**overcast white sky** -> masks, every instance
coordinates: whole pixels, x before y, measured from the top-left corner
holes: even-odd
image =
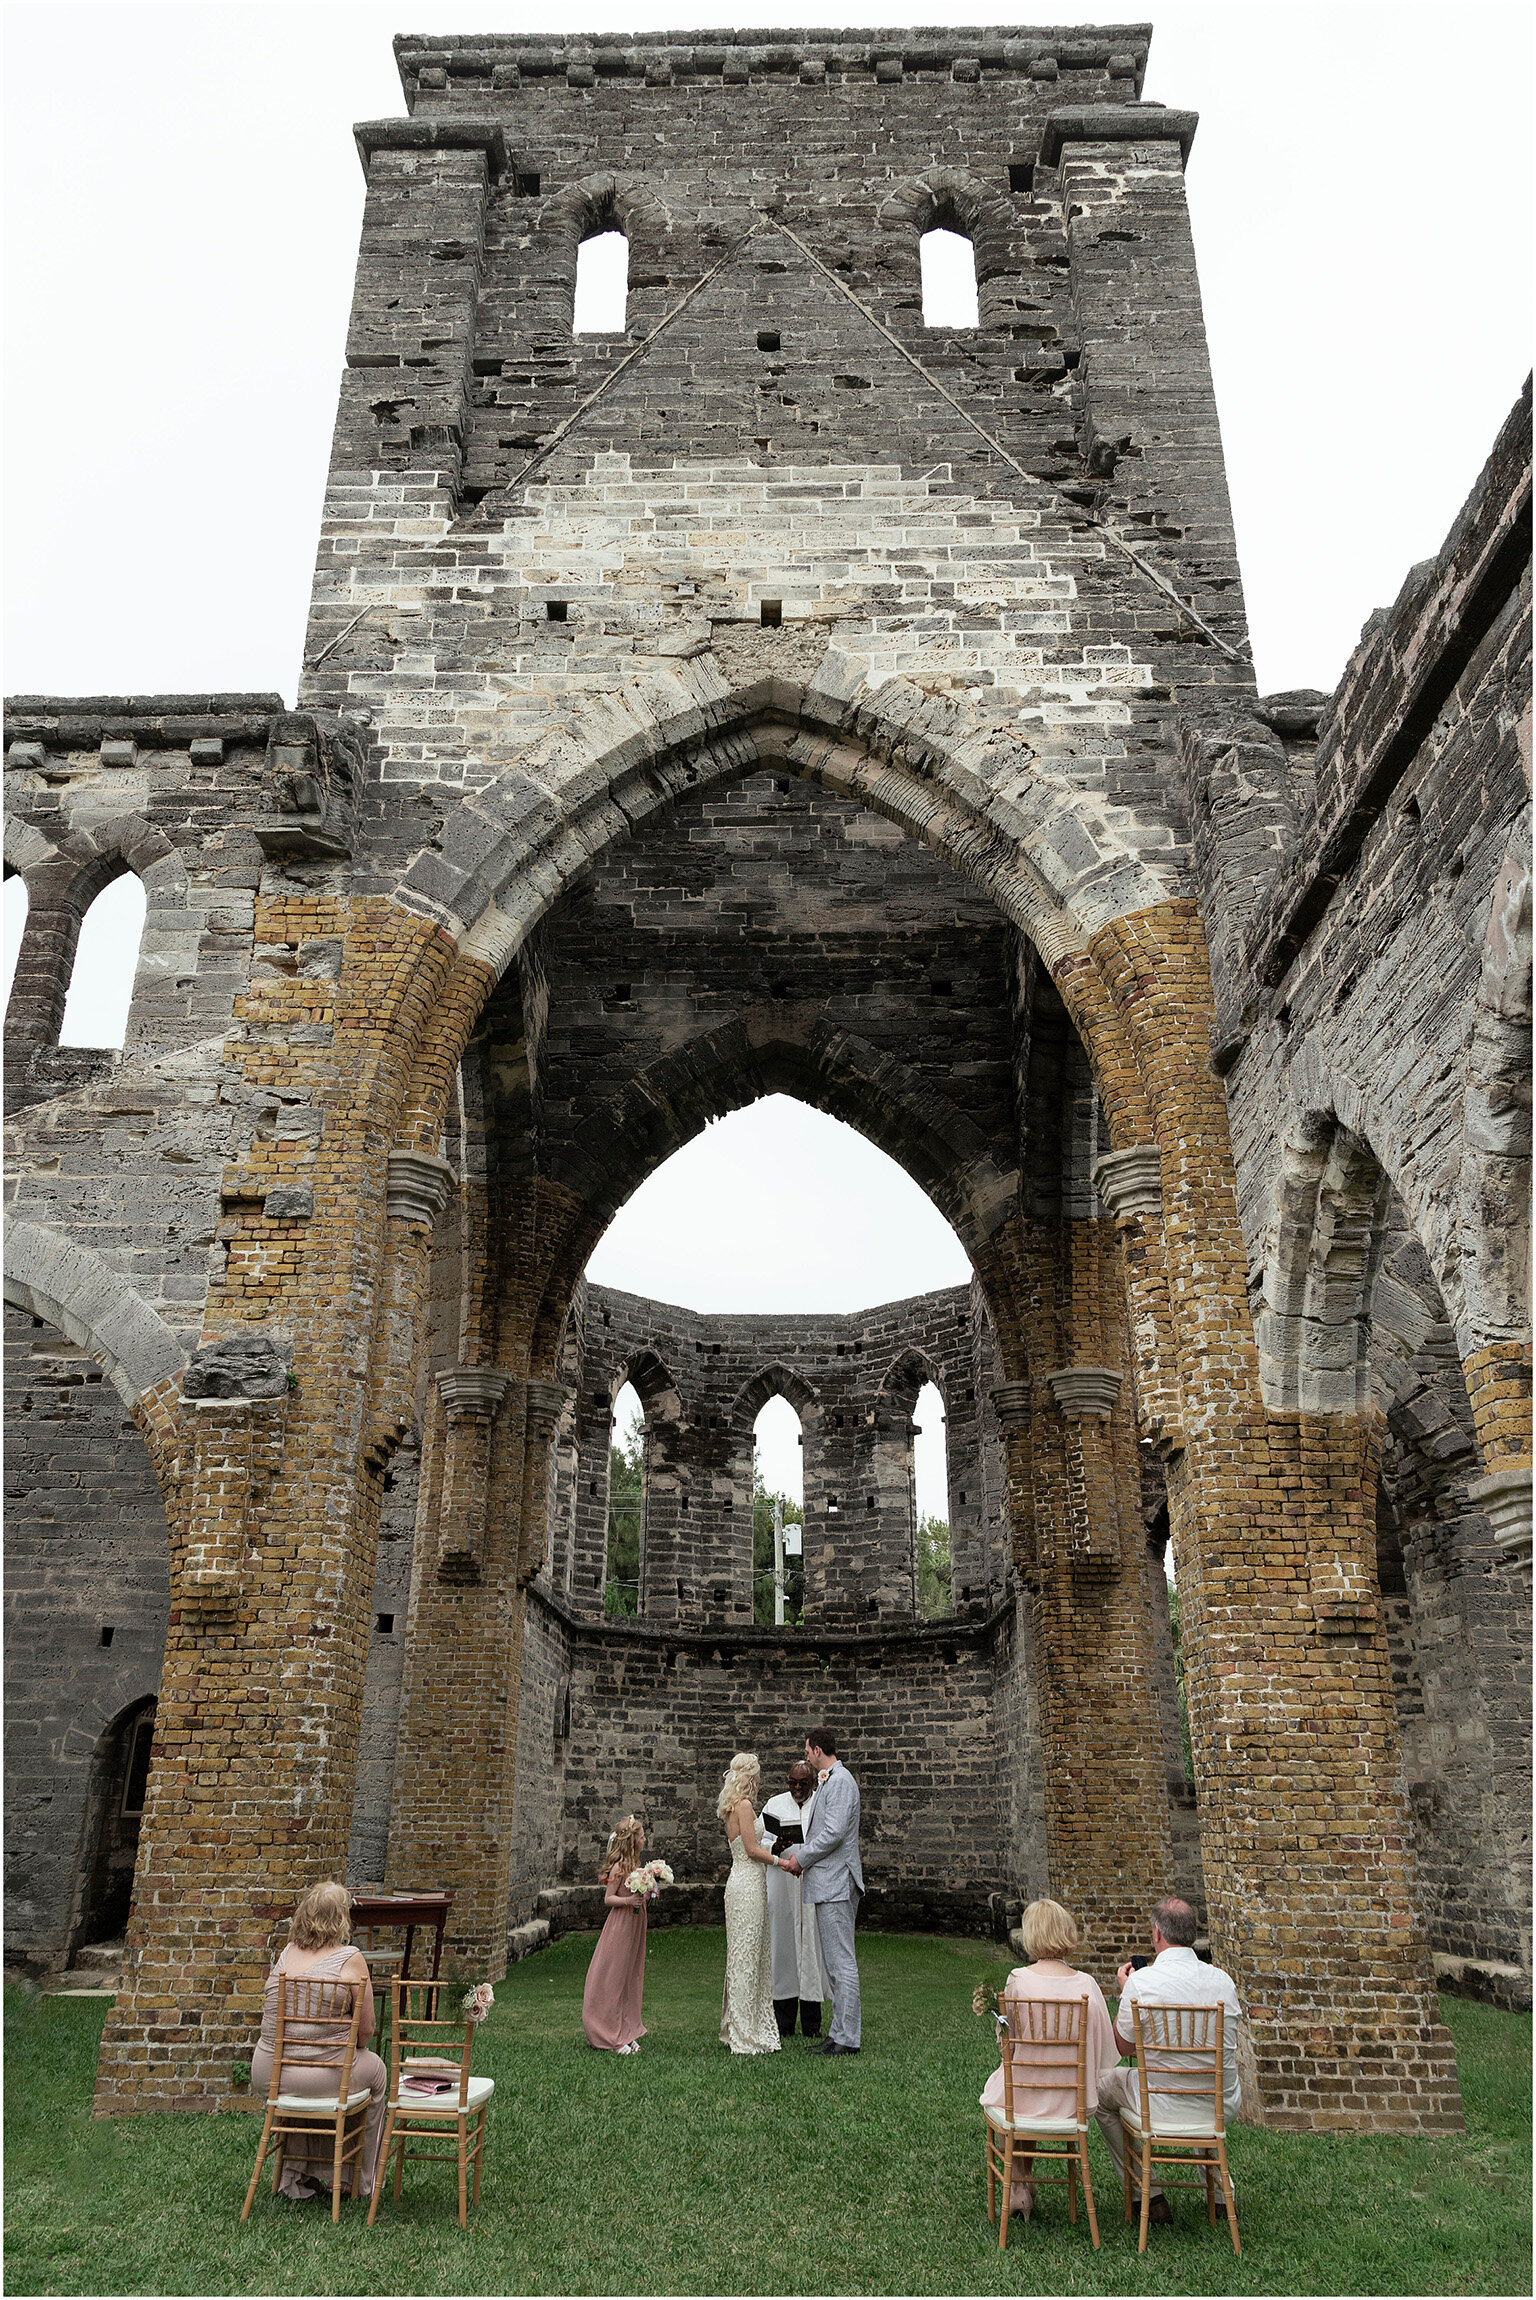
[[[512,5],[73,5],[7,9],[8,361],[8,692],[272,690],[293,698],[363,203],[351,123],[403,110],[389,39],[396,31],[551,30],[550,12]],[[1146,94],[1202,114],[1187,177],[1260,686],[1333,686],[1367,613],[1393,599],[1410,564],[1439,548],[1527,369],[1529,15],[1525,6],[1259,5],[1054,11],[1155,24]],[[848,1129],[776,1098],[711,1129],[630,1201],[593,1264],[606,1281],[709,1309],[854,1308],[964,1277],[960,1247],[918,1191]],[[890,0],[703,0],[631,10],[566,0],[559,31],[901,22]],[[1050,8],[922,3],[922,22],[1048,23]]]

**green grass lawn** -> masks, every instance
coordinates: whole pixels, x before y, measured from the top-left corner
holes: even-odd
[[[1140,2261],[1097,2133],[1091,2141],[1103,2250],[1067,2223],[1063,2190],[1049,2191],[1000,2256],[986,2218],[978,2094],[995,2057],[969,2002],[974,1982],[1010,1960],[985,1945],[862,1935],[865,2053],[856,2061],[817,2061],[797,2042],[775,2057],[735,2061],[716,2042],[724,1942],[717,1929],[654,1932],[647,1971],[648,2040],[635,2060],[590,2053],[580,2033],[580,1996],[592,1938],[576,1936],[513,1969],[476,2044],[476,2069],[495,2076],[481,2208],[459,2233],[453,2172],[410,2168],[399,2205],[386,2197],[372,2231],[358,2203],[333,2228],[327,2203],[292,2207],[263,2188],[244,2227],[237,2220],[260,2129],[252,2114],[91,2121],[88,2107],[104,2003],[6,1993],[6,2270],[10,2293],[1154,2293],[1369,2294],[1530,2292],[1530,2019],[1445,1999],[1460,2058],[1468,2131],[1455,2139],[1323,2139],[1237,2129],[1228,2151],[1240,2192],[1241,2260],[1191,2192]]]

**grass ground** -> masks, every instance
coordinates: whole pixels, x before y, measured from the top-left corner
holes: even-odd
[[[1445,2000],[1461,2063],[1468,2131],[1444,2140],[1314,2138],[1237,2129],[1229,2153],[1240,2191],[1241,2260],[1193,2194],[1175,2201],[1176,2228],[1156,2233],[1140,2261],[1097,2133],[1091,2141],[1103,2250],[1067,2224],[1063,2190],[1054,2190],[1000,2256],[986,2219],[978,2095],[992,2062],[989,2025],[971,2015],[971,1987],[1007,1960],[984,1945],[870,1934],[861,1937],[866,2051],[856,2062],[809,2059],[800,2043],[764,2060],[731,2060],[716,2041],[724,1935],[695,1929],[653,1933],[647,1975],[648,2040],[635,2060],[592,2054],[582,2041],[578,2009],[591,1938],[576,1936],[513,1969],[476,2044],[476,2070],[495,2076],[482,2204],[461,2235],[451,2173],[410,2169],[399,2205],[386,2198],[370,2231],[362,2205],[292,2207],[263,2187],[247,2225],[237,2220],[260,2129],[252,2114],[91,2122],[88,2105],[103,2003],[6,1993],[6,2281],[10,2294],[967,2293],[1449,2294],[1530,2292],[1530,2019]]]

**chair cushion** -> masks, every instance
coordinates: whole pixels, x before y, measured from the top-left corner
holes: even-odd
[[[452,2091],[429,2096],[397,2091],[394,2103],[402,2113],[455,2116],[459,2113],[458,2090],[456,2080]],[[491,2097],[494,2091],[494,2079],[472,2076],[468,2079],[466,2110],[476,2109]]]
[[[1011,2128],[1015,2134],[1032,2133],[1053,2137],[1074,2136],[1081,2130],[1075,2119],[1051,2119],[1022,2117],[1014,2119]],[[999,2131],[1010,2130],[1009,2120],[1003,2109],[994,2105],[986,2109],[986,2121]]]
[[[278,2095],[276,2107],[285,2114],[298,2114],[334,2118],[339,2111],[339,2097],[317,2098],[284,2093]],[[349,2093],[347,2104],[348,2113],[368,2102],[370,2095],[367,2087]]]
[[[1188,2142],[1192,2144],[1216,2138],[1214,2120],[1194,2127],[1174,2128],[1159,2127],[1154,2124],[1151,2136],[1154,2141]],[[1137,2138],[1142,2137],[1142,2129],[1138,2112],[1122,2107],[1119,2111],[1122,2126]]]

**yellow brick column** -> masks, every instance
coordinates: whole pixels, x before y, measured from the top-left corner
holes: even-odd
[[[1529,1576],[1532,1565],[1532,1352],[1528,1343],[1500,1340],[1473,1351],[1464,1361],[1464,1372],[1486,1474],[1471,1483],[1468,1494],[1488,1518],[1501,1551]]]
[[[1160,1165],[1162,1262],[1180,1401],[1168,1434],[1168,1482],[1213,1953],[1238,1979],[1259,2113],[1267,2123],[1301,2129],[1449,2130],[1461,2124],[1454,2056],[1438,2015],[1430,1957],[1414,1897],[1410,1817],[1402,1787],[1390,1671],[1375,1585],[1373,1540],[1377,1431],[1357,1417],[1268,1414],[1260,1390],[1223,1090],[1209,1068],[1210,981],[1200,922],[1192,902],[1173,900],[1114,922],[1094,938],[1092,953],[1140,1072]]]
[[[437,1002],[451,952],[437,930],[383,902],[288,891],[259,905],[255,940],[271,956],[240,1005],[225,1060],[253,1094],[314,1113],[313,1127],[240,1144],[223,1180],[222,1256],[180,1412],[171,1526],[171,1600],[151,1771],[139,1847],[124,1981],[104,2033],[95,2103],[99,2113],[221,2106],[232,2060],[249,2057],[260,2017],[262,1982],[295,1901],[312,1882],[344,1873],[352,1807],[382,1476],[377,1384],[389,1287],[385,1238],[389,1156],[423,1022]]]
[[[992,1394],[1004,1429],[1016,1570],[1031,1603],[1041,1724],[1050,1891],[1080,1920],[1087,1966],[1105,1983],[1145,1932],[1146,1911],[1169,1886],[1171,1831],[1161,1740],[1155,1728],[1154,1656],[1143,1560],[1125,1310],[1109,1225],[1094,1220],[1064,1224],[1020,1223],[1015,1257],[1030,1378],[1000,1385]]]
[[[448,1936],[456,1952],[491,1979],[505,1970],[516,1753],[526,1585],[543,1560],[550,1446],[567,1394],[556,1382],[498,1372],[496,1405],[471,1404],[463,1370],[441,1378],[429,1435],[435,1466],[423,1479],[393,1790],[386,1879],[389,1890],[452,1888],[455,1895]],[[435,1492],[443,1495],[444,1523],[437,1529],[428,1517]],[[474,1384],[476,1398],[488,1398],[487,1383]],[[435,1464],[452,1455],[439,1481]]]

